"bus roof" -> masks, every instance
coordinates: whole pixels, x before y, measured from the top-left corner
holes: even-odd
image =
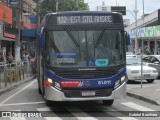
[[[83,10],[85,11],[81,10],[83,11],[64,11],[52,13],[49,13],[45,16],[56,15],[60,15],[64,14],[67,15],[80,14],[116,14],[123,15],[119,12],[115,12],[105,11],[87,11]]]

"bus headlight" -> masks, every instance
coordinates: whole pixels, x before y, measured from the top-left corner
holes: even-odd
[[[46,78],[48,79],[44,81],[44,87],[46,88],[47,87],[51,87],[52,83],[53,83],[52,79],[48,78]]]
[[[48,78],[47,80],[51,85],[53,82],[54,81],[50,78]]]
[[[121,84],[125,81],[126,77],[125,75],[121,77]]]
[[[49,78],[47,79],[48,87],[52,86],[57,89],[60,90],[61,90],[61,86],[60,83],[59,83],[55,81],[52,80],[54,79]]]

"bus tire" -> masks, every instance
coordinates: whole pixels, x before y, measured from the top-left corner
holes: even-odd
[[[153,83],[154,81],[154,79],[147,79],[147,81],[146,79],[147,83]]]
[[[42,92],[40,88],[40,86],[38,86],[38,90],[39,94],[42,94]]]
[[[37,79],[38,85],[38,90],[39,94],[43,94],[42,93],[40,86],[39,79],[37,77],[38,81]]]
[[[103,100],[103,105],[107,106],[111,106],[113,104],[114,100]]]
[[[45,100],[47,106],[52,106],[53,105],[53,101],[47,100]]]

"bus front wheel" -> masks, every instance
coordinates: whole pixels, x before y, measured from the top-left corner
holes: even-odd
[[[45,100],[47,106],[52,106],[53,105],[53,101],[47,100]]]
[[[114,100],[103,100],[103,105],[109,106],[113,104]]]
[[[42,92],[38,81],[38,90],[39,94],[42,94]]]

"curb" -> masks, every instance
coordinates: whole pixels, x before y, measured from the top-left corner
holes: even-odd
[[[150,99],[146,97],[132,93],[128,92],[126,94],[131,97],[133,97],[137,99],[144,100],[142,101],[148,102],[153,104],[160,105],[160,103],[159,103],[156,101],[152,99]]]
[[[26,79],[19,81],[21,82],[15,83],[15,84],[5,88],[1,90],[0,91],[0,97],[2,94],[6,94],[5,93],[14,89],[20,86],[21,85],[22,85],[34,79],[35,78],[37,77],[35,76],[31,76],[33,77],[30,77]]]

